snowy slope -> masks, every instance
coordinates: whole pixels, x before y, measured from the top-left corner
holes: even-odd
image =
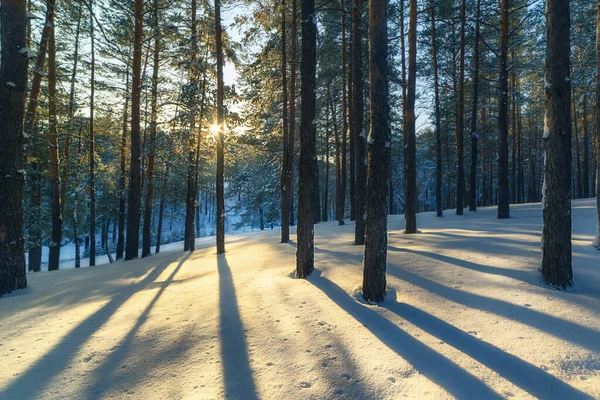
[[[492,207],[458,217],[448,210],[442,220],[430,213],[418,214],[419,235],[403,235],[403,217],[390,216],[388,282],[391,291],[382,306],[365,305],[354,296],[361,283],[361,248],[352,245],[353,225],[322,224],[316,225],[316,274],[308,281],[293,279],[295,245],[278,243],[278,230],[228,236],[227,255],[215,256],[212,239],[199,241],[199,250],[189,256],[176,249],[149,258],[91,268],[29,275],[29,288],[0,300],[0,399],[117,398],[163,399],[260,398],[270,399],[389,398],[600,398],[600,253],[591,247],[596,219],[594,200],[574,201],[574,287],[566,292],[544,287],[539,276],[541,211],[539,205],[511,206],[513,218],[499,222]]]

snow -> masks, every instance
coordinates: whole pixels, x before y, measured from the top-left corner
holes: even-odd
[[[388,294],[382,305],[366,305],[358,296],[362,278],[362,247],[352,245],[354,224],[325,223],[315,226],[315,272],[309,280],[294,279],[295,243],[280,244],[278,230],[227,236],[227,254],[216,256],[213,239],[198,240],[196,253],[182,253],[181,244],[152,257],[98,267],[28,274],[30,287],[0,299],[0,371],[0,399],[117,398],[154,399],[241,398],[289,399],[446,398],[600,398],[600,267],[598,251],[591,246],[597,221],[595,199],[573,201],[574,288],[562,292],[543,285],[539,272],[541,204],[511,205],[511,220],[497,220],[495,208],[481,208],[475,213],[437,218],[435,212],[417,214],[420,234],[404,235],[403,215],[389,217]]]

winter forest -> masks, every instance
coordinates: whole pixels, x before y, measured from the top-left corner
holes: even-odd
[[[561,0],[0,0],[0,371],[0,399],[118,398],[187,399],[489,399],[493,398],[600,399],[600,0]]]

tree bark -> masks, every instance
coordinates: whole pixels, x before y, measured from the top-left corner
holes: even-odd
[[[435,15],[435,7],[431,7],[431,18],[432,52],[433,66],[434,88],[435,123],[436,153],[436,212],[438,217],[443,217],[442,196],[441,192],[442,184],[442,158],[441,129],[440,112],[439,89],[438,62],[437,61],[437,47]]]
[[[464,116],[465,102],[464,98],[465,84],[465,36],[466,14],[466,0],[462,0],[461,5],[461,20],[460,43],[459,76],[458,111],[456,131],[457,151],[457,172],[456,215],[463,215],[465,183],[464,178]]]
[[[216,137],[217,157],[216,192],[217,208],[216,231],[217,254],[221,254],[225,252],[225,217],[224,194],[224,154],[223,131],[224,105],[223,107],[224,95],[223,69],[222,32],[220,10],[220,0],[215,0],[215,22],[217,73],[217,124],[219,131]]]
[[[154,42],[153,67],[151,97],[151,114],[148,151],[148,162],[146,172],[146,196],[144,208],[143,233],[142,244],[142,252],[141,256],[145,257],[151,254],[151,233],[154,185],[154,176],[156,145],[157,122],[158,110],[158,80],[160,53],[160,38],[159,15],[159,4],[158,0],[154,0],[153,20],[154,26]]]
[[[363,284],[363,297],[370,302],[380,302],[384,300],[386,289],[387,230],[387,201],[390,170],[390,149],[391,131],[389,123],[388,70],[388,45],[387,24],[388,0],[370,0],[369,9],[369,45],[371,124],[371,130],[367,141],[368,147],[367,185],[366,202],[366,231],[365,240]],[[410,0],[410,9],[411,21],[416,21],[416,0]],[[412,30],[412,36],[408,39],[416,38],[416,31]]]
[[[407,93],[404,114],[405,160],[405,233],[410,234],[417,232],[417,223],[416,219],[417,203],[416,170],[416,151],[415,112],[414,112],[416,92],[416,61],[417,29],[416,0],[410,0],[409,32],[408,33],[409,51]]]
[[[50,170],[50,182],[51,226],[51,241],[49,247],[49,254],[48,271],[59,270],[59,263],[62,238],[62,214],[60,198],[61,191],[60,188],[61,184],[59,170],[59,143],[58,138],[56,93],[57,75],[56,59],[55,30],[53,26],[49,35],[48,46],[48,113],[49,117],[48,128],[49,148]]]
[[[298,190],[298,216],[296,266],[296,277],[305,279],[314,271],[314,233],[313,229],[314,195],[314,178],[316,171],[315,145],[316,135],[315,119],[316,115],[316,36],[317,30],[314,0],[302,0],[301,9],[302,30],[301,85],[301,110],[300,143],[299,175]]]
[[[292,179],[291,172],[291,165],[289,145],[288,117],[287,110],[288,95],[287,76],[287,53],[286,30],[286,7],[285,0],[281,0],[281,13],[282,17],[281,28],[281,71],[282,93],[282,107],[283,119],[282,123],[283,141],[283,155],[281,177],[281,243],[289,243],[289,234],[290,200],[291,192],[287,191],[289,186],[288,181]]]
[[[508,53],[509,27],[509,0],[500,0],[500,20],[501,24],[500,33],[500,53],[499,76],[498,123],[498,194],[497,198],[498,206],[497,217],[500,219],[505,219],[510,217],[510,205],[508,155]]]
[[[89,266],[95,266],[96,246],[96,204],[95,181],[95,134],[94,130],[95,84],[95,47],[94,16],[92,3],[90,0],[90,27],[91,51],[90,99],[89,124],[89,174],[90,180],[89,184],[90,202],[90,238],[89,261]]]
[[[473,76],[471,122],[471,155],[470,178],[470,192],[469,211],[473,212],[477,210],[477,201],[478,195],[477,187],[478,139],[477,128],[479,75],[479,71],[480,19],[480,5],[481,1],[477,0],[476,12],[475,35],[475,39],[473,57]]]
[[[290,226],[294,226],[294,193],[293,189],[294,175],[295,149],[294,151],[295,141],[296,115],[296,67],[298,63],[297,56],[297,0],[292,0],[291,42],[290,78],[289,117],[288,148],[290,156],[290,173],[290,178],[287,183],[288,185],[287,191],[290,195],[289,202],[289,218]]]
[[[552,286],[565,288],[572,285],[573,276],[572,267],[571,216],[571,197],[569,188],[571,175],[571,115],[569,108],[571,102],[570,63],[570,17],[568,0],[546,0],[546,40],[547,44],[545,72],[545,129],[544,133],[545,145],[545,170],[543,196],[542,275],[545,282]]]
[[[23,232],[23,190],[25,177],[24,164],[25,159],[23,149],[24,140],[23,125],[25,101],[27,86],[28,57],[26,37],[27,25],[26,1],[2,2],[2,11],[0,15],[1,58],[0,75],[0,188],[0,205],[0,276],[0,296],[26,287],[25,252]]]
[[[589,169],[590,165],[589,137],[588,132],[587,109],[587,95],[584,93],[583,102],[582,124],[583,142],[583,166],[582,170],[583,190],[583,198],[590,198],[590,173]]]
[[[325,148],[325,157],[324,162],[325,162],[324,185],[324,189],[322,210],[322,221],[327,223],[328,219],[329,190],[329,150],[330,146],[329,139],[330,134],[329,119],[329,114],[325,111],[326,117],[326,125]]]
[[[346,40],[345,13],[344,0],[340,0],[341,22],[341,41],[342,53],[341,57],[342,71],[342,144],[341,175],[341,187],[339,192],[338,190],[338,200],[339,216],[338,221],[339,225],[344,225],[347,174],[347,145],[348,127],[347,104],[346,75]]]
[[[595,189],[597,208],[597,222],[595,238],[592,245],[600,250],[600,0],[597,0],[597,16],[596,39],[596,80],[595,78],[596,88],[595,116],[594,120],[595,130],[595,144],[596,166]]]
[[[127,144],[128,126],[129,116],[128,112],[130,95],[129,88],[130,85],[129,80],[130,78],[129,65],[127,66],[126,77],[125,100],[123,111],[122,130],[120,154],[119,187],[119,207],[118,230],[118,234],[116,252],[116,259],[118,260],[123,258],[124,245],[125,241],[125,208],[127,194],[126,191],[126,162]]]
[[[354,139],[355,153],[355,238],[354,240],[356,245],[364,245],[365,223],[366,169],[367,168],[366,161],[366,138],[363,119],[364,113],[362,58],[362,37],[361,28],[360,13],[362,0],[353,0],[352,15],[352,29],[353,57],[352,61],[353,79],[353,111],[352,115],[353,121],[352,125],[353,131],[351,134]]]
[[[575,147],[576,159],[575,164],[576,172],[576,176],[575,187],[573,191],[573,197],[577,199],[582,197],[582,187],[581,164],[580,149],[579,145],[578,128],[578,116],[575,99],[576,95],[573,90],[572,107],[573,128]]]

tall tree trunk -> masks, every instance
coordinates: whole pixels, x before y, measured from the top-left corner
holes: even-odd
[[[512,125],[511,144],[512,148],[511,155],[510,184],[510,202],[513,204],[517,203],[517,178],[516,180],[517,172],[517,111],[517,99],[516,94],[518,89],[516,75],[512,74],[512,83],[511,87],[512,97],[511,105],[512,117]],[[514,50],[511,57],[514,61]]]
[[[335,155],[336,183],[336,198],[335,217],[339,224],[342,225],[343,214],[341,214],[340,201],[341,196],[339,193],[342,187],[341,182],[341,152],[340,139],[338,131],[337,119],[334,102],[331,96],[330,90],[328,85],[327,91],[328,91],[327,97],[328,96],[334,131]]]
[[[32,184],[31,195],[31,202],[33,206],[29,213],[29,222],[28,231],[29,235],[28,242],[28,271],[37,272],[41,271],[42,247],[41,245],[42,235],[41,229],[39,225],[41,204],[42,203],[41,186],[41,168],[39,160],[32,162],[32,169],[33,171],[31,179]]]
[[[583,198],[590,198],[590,185],[589,187],[590,179],[590,173],[589,168],[590,164],[589,137],[588,132],[587,109],[587,96],[588,95],[584,94],[583,101],[583,111],[582,120],[583,130],[582,128],[583,136],[583,166],[582,170],[583,190]]]
[[[159,214],[157,228],[157,236],[155,253],[158,254],[160,251],[162,230],[162,226],[164,214],[164,210],[167,185],[168,183],[170,163],[168,160],[165,164],[165,173],[161,190],[161,195],[159,209]]]
[[[348,62],[348,119],[349,161],[349,175],[350,185],[349,189],[350,221],[355,221],[356,217],[356,150],[354,130],[354,65],[353,61],[354,53],[353,47],[354,47],[352,27],[353,21],[353,15],[351,12],[350,29],[350,53],[352,58]],[[352,4],[350,9],[353,9]]]
[[[368,141],[368,155],[366,208],[367,220],[365,240],[363,284],[363,296],[367,301],[380,302],[384,300],[386,288],[387,232],[387,206],[388,184],[390,172],[390,149],[391,131],[389,122],[388,45],[387,24],[388,0],[370,0],[369,11],[369,45],[371,124],[371,129]],[[411,30],[409,37],[409,44],[417,36],[412,22],[416,22],[416,0],[410,0]]]
[[[78,212],[79,192],[78,188],[79,184],[80,160],[82,146],[81,139],[81,131],[78,139],[77,156],[75,159],[74,184],[75,189],[74,193],[73,212],[72,216],[73,222],[73,234],[75,250],[75,268],[80,268],[81,259],[80,258],[80,244],[79,233]]]
[[[118,260],[123,258],[124,245],[125,241],[125,227],[126,187],[126,161],[128,128],[129,116],[128,112],[130,95],[129,89],[130,79],[129,65],[128,63],[126,75],[125,101],[123,110],[122,129],[120,156],[119,185],[119,201],[118,234],[116,252],[116,259]]]
[[[324,183],[323,188],[324,194],[323,194],[322,217],[322,221],[327,223],[328,219],[328,213],[329,191],[329,150],[330,146],[329,139],[330,134],[329,119],[329,114],[325,111],[326,117],[326,125],[325,148],[325,158],[324,160],[325,164]]]
[[[523,195],[524,189],[523,163],[522,146],[523,148],[523,136],[522,115],[521,108],[519,105],[518,110],[518,121],[517,128],[518,126],[517,147],[517,203],[524,203]]]
[[[344,0],[340,0],[341,20],[341,41],[342,53],[341,57],[342,69],[342,143],[341,176],[341,188],[338,193],[339,197],[338,200],[339,216],[338,221],[339,225],[343,225],[345,216],[345,206],[347,174],[347,145],[348,127],[347,104],[346,75],[346,40],[345,13]]]
[[[564,288],[572,285],[573,275],[572,270],[571,213],[571,199],[569,187],[571,172],[571,115],[569,108],[571,102],[570,63],[570,16],[568,0],[546,0],[546,40],[547,44],[545,72],[545,95],[546,99],[545,110],[545,170],[543,196],[542,275],[545,282],[550,285]]]
[[[510,217],[510,205],[508,155],[508,53],[509,29],[509,0],[500,0],[500,20],[501,24],[500,33],[500,62],[499,66],[498,133],[498,194],[497,198],[498,206],[498,212],[497,217],[500,219],[505,219]]]
[[[153,203],[154,185],[154,174],[156,146],[157,121],[158,111],[158,78],[160,54],[160,39],[159,14],[159,4],[158,0],[154,0],[153,20],[154,26],[154,43],[153,66],[151,97],[151,114],[149,138],[148,161],[146,172],[146,195],[144,211],[143,233],[142,244],[142,258],[151,254],[151,232]]]
[[[463,215],[465,184],[464,175],[464,115],[465,103],[464,99],[465,83],[465,36],[466,14],[466,0],[462,0],[461,5],[461,21],[460,44],[459,77],[458,112],[456,142],[457,140],[457,172],[456,215]]]
[[[90,28],[91,50],[91,64],[90,87],[90,100],[89,123],[89,175],[90,181],[89,185],[90,201],[90,239],[89,266],[95,266],[96,246],[96,241],[95,237],[96,231],[96,204],[95,181],[95,137],[94,128],[95,74],[95,41],[93,4],[90,0]]]
[[[188,164],[186,194],[186,206],[184,236],[184,251],[195,251],[195,229],[194,224],[195,220],[196,198],[195,188],[196,190],[195,178],[196,176],[195,165],[196,146],[198,142],[194,136],[199,134],[196,129],[196,108],[192,107],[190,113],[190,126],[188,138]],[[188,76],[191,87],[197,88],[197,65],[196,61],[198,53],[197,11],[197,0],[192,0],[191,5],[191,39]],[[196,93],[194,89],[194,99],[191,106],[195,105]]]
[[[25,252],[23,232],[23,190],[25,177],[23,145],[24,141],[23,124],[25,101],[25,95],[27,88],[28,53],[23,51],[26,47],[27,16],[26,1],[2,2],[2,11],[0,15],[1,58],[0,75],[0,188],[0,205],[0,276],[0,296],[26,287]]]
[[[44,67],[47,49],[49,35],[52,28],[54,26],[55,0],[47,0],[47,7],[44,26],[42,32],[35,65],[33,72],[33,78],[30,90],[24,126],[24,134],[26,141],[25,155],[27,155],[28,148],[32,138],[38,103],[38,99],[41,87],[41,81],[44,74]]]
[[[480,5],[481,1],[477,0],[476,13],[475,38],[473,58],[473,76],[471,122],[471,155],[470,178],[470,192],[469,211],[477,211],[477,170],[478,144],[477,123],[479,76],[479,66],[480,18]]]
[[[291,167],[292,161],[290,158],[288,124],[287,103],[288,99],[287,72],[287,53],[286,30],[286,7],[285,0],[281,0],[281,13],[282,17],[281,28],[281,38],[282,42],[281,49],[281,61],[282,103],[283,121],[282,125],[283,137],[283,155],[281,177],[281,243],[288,243],[289,239],[289,234],[290,200],[291,192],[287,191],[289,186],[288,181],[292,179],[291,172]]]
[[[575,99],[576,95],[573,90],[572,107],[573,129],[575,146],[576,160],[575,164],[576,172],[576,176],[575,187],[573,193],[573,197],[577,199],[582,197],[582,187],[581,164],[580,153],[578,131],[578,116]]]
[[[352,61],[353,79],[353,111],[352,115],[353,121],[352,125],[353,131],[351,134],[354,139],[355,149],[355,177],[356,181],[355,186],[355,238],[354,240],[356,245],[364,245],[365,223],[366,169],[367,169],[366,160],[366,138],[363,119],[364,111],[362,57],[361,11],[362,5],[362,0],[353,0],[352,15],[352,29],[353,57]]]
[[[296,262],[296,277],[305,279],[314,271],[314,234],[313,230],[314,194],[314,178],[316,171],[315,145],[316,137],[316,127],[315,123],[316,111],[316,38],[317,30],[314,0],[302,0],[301,14],[302,26],[301,89],[300,157],[299,162],[298,203],[297,247]]]
[[[290,178],[287,183],[288,187],[286,192],[290,194],[289,201],[290,202],[289,209],[290,218],[289,221],[291,226],[295,226],[294,219],[294,197],[293,184],[294,180],[295,140],[296,116],[296,67],[298,63],[297,56],[297,0],[292,0],[291,42],[290,79],[289,124],[288,141],[289,139],[288,148],[290,156],[290,162],[289,166],[290,170]]]
[[[434,95],[435,117],[436,156],[436,212],[438,217],[443,217],[442,196],[441,192],[442,184],[442,178],[441,129],[440,112],[439,89],[439,82],[437,56],[437,47],[435,13],[435,5],[431,9],[431,20],[432,50],[434,82]]]
[[[50,180],[51,226],[51,241],[49,247],[49,254],[48,271],[59,270],[60,251],[62,240],[62,213],[60,199],[60,193],[59,154],[58,128],[57,125],[57,97],[56,93],[57,75],[56,59],[55,30],[53,26],[50,33],[48,44],[48,111],[49,119],[48,126],[49,148],[50,170]]]
[[[220,10],[220,0],[215,0],[215,22],[217,73],[217,124],[220,130],[216,136],[217,157],[216,186],[217,211],[216,230],[217,255],[225,252],[225,217],[224,194],[224,157],[223,128],[224,108],[223,104],[224,98],[223,67],[222,32]]]
[[[134,49],[132,73],[132,99],[131,122],[130,178],[128,188],[127,227],[127,232],[125,256],[126,261],[138,257],[139,239],[139,232],[141,205],[141,173],[140,162],[141,156],[140,133],[140,108],[141,86],[141,67],[143,32],[143,0],[135,0],[135,18],[134,41]]]
[[[417,232],[417,223],[416,219],[417,203],[416,170],[416,152],[415,113],[414,109],[415,105],[416,89],[416,47],[417,43],[416,36],[417,25],[416,8],[416,0],[410,0],[410,10],[408,39],[409,47],[408,74],[407,95],[404,111],[405,161],[405,233],[410,234]]]
[[[600,0],[597,1],[597,10],[596,45],[596,91],[595,114],[594,123],[596,163],[596,167],[595,190],[597,206],[597,216],[598,220],[597,222],[595,238],[593,242],[593,245],[600,250]]]

